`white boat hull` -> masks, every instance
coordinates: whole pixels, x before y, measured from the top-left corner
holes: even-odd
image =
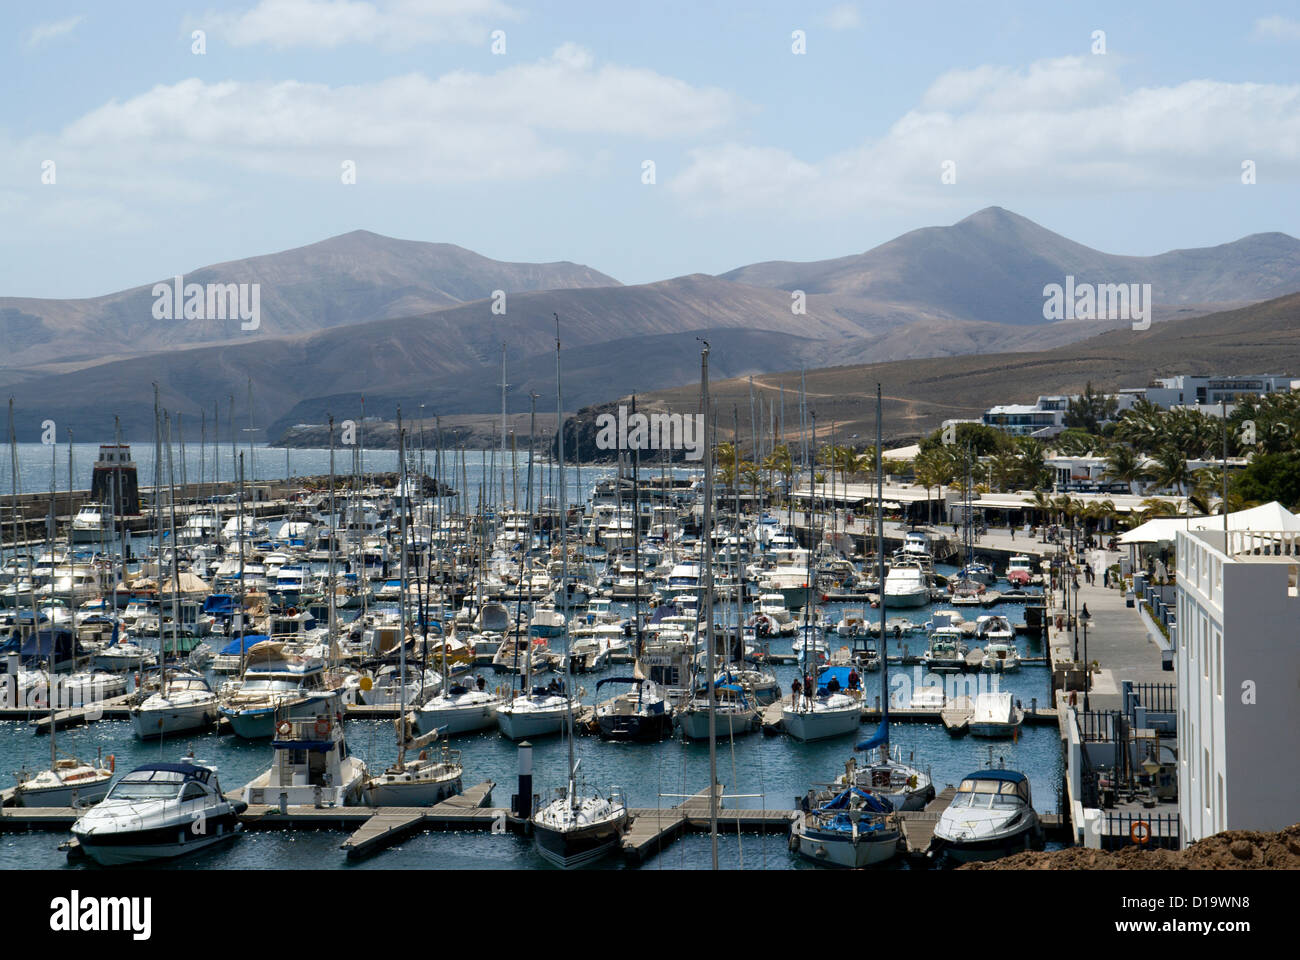
[[[806,742],[847,735],[855,732],[860,728],[861,716],[859,708],[819,711],[795,710],[787,707],[782,710],[783,724],[786,732],[795,739]]]
[[[551,735],[560,733],[567,715],[565,708],[550,710],[522,711],[501,710],[497,711],[497,720],[500,731],[507,739],[518,741],[535,737]]]
[[[184,705],[175,705],[162,709],[137,709],[132,711],[131,718],[135,735],[142,740],[174,733],[201,728],[211,725],[218,717],[220,713],[217,701],[214,697],[210,702]]]
[[[869,840],[861,838],[855,843],[848,839],[843,840],[824,838],[814,835],[803,834],[799,838],[799,853],[814,862],[854,869],[858,869],[889,861],[898,854],[898,833],[890,830],[886,838]]]

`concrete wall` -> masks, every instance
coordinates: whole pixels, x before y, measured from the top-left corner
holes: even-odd
[[[1232,560],[1218,548],[1225,538],[1222,532],[1191,534],[1178,532],[1179,561],[1177,673],[1179,716],[1179,801],[1184,843],[1230,829],[1277,830],[1300,820],[1300,754],[1293,738],[1300,729],[1300,596],[1291,595],[1292,558]]]

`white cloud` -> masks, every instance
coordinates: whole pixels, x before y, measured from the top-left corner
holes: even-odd
[[[45,22],[37,25],[30,31],[27,44],[33,47],[43,42],[71,32],[86,19],[84,15],[77,15],[60,20]]]
[[[830,10],[822,20],[831,30],[840,31],[858,28],[861,24],[861,18],[860,13],[856,5],[852,3],[841,3]]]
[[[352,43],[371,43],[389,47],[407,47],[426,42],[486,43],[491,30],[519,19],[520,12],[499,0],[316,0],[264,0],[237,16],[217,16],[211,20],[234,46],[268,45],[276,48],[301,47],[329,49]]]
[[[205,178],[197,169],[205,163],[307,179],[339,179],[343,160],[356,161],[359,183],[452,183],[530,180],[593,166],[608,137],[661,141],[697,136],[724,127],[744,107],[731,93],[715,88],[697,87],[651,70],[597,62],[588,50],[566,43],[547,58],[511,66],[491,74],[456,71],[432,78],[414,73],[349,87],[299,82],[206,81],[196,78],[158,86],[125,100],[112,100],[78,118],[56,134],[31,137],[6,150],[0,169],[20,181],[32,178],[46,156],[58,160],[59,187],[83,185],[122,191]],[[602,139],[595,147],[583,141],[586,135]]]
[[[820,216],[929,205],[948,191],[969,187],[978,191],[1068,193],[1081,189],[1158,189],[1236,183],[1244,158],[1266,164],[1274,180],[1300,176],[1300,86],[1192,80],[1173,86],[1126,89],[1102,58],[1073,57],[1035,63],[1022,70],[986,66],[938,76],[914,109],[901,116],[883,135],[824,158],[800,158],[784,146],[721,145],[693,150],[687,168],[669,183],[670,190],[697,209],[781,210]],[[941,185],[942,164],[950,159],[956,163],[957,187]]]
[[[1265,18],[1260,18],[1255,21],[1254,28],[1255,36],[1281,40],[1300,40],[1300,21],[1290,20],[1281,16],[1272,16]]]

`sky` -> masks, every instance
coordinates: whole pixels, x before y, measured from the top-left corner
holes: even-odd
[[[650,4],[508,0],[287,0],[82,2],[0,0],[7,29],[0,58],[0,296],[87,297],[145,284],[206,265],[296,247],[359,228],[408,239],[455,243],[502,261],[579,261],[629,284],[725,270],[765,259],[815,260],[861,252],[911,229],[954,222],[988,205],[1003,206],[1090,247],[1129,256],[1218,244],[1263,231],[1300,232],[1300,7],[1293,3],[891,3],[659,2]]]

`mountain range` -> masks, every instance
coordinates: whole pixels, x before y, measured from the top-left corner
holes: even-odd
[[[33,438],[49,418],[86,438],[110,436],[117,414],[129,439],[152,436],[152,381],[166,409],[184,414],[187,435],[196,432],[200,414],[220,405],[223,422],[233,395],[240,424],[251,419],[272,442],[296,424],[359,416],[363,396],[367,413],[391,418],[399,403],[409,417],[422,405],[449,416],[501,411],[501,349],[506,344],[507,405],[513,413],[527,413],[532,392],[540,409],[554,412],[556,314],[561,320],[566,409],[692,382],[698,377],[698,337],[710,339],[714,375],[720,378],[902,359],[1049,350],[1131,324],[1126,320],[1046,321],[1042,288],[1072,276],[1085,283],[1150,283],[1158,323],[1239,307],[1300,290],[1300,241],[1283,234],[1257,234],[1213,248],[1171,251],[1154,257],[1128,257],[1097,252],[996,206],[948,226],[918,229],[858,255],[817,262],[770,262],[740,267],[720,276],[694,275],[627,287],[590,267],[572,263],[524,264],[494,261],[453,245],[399,240],[360,230],[301,248],[195,270],[185,275],[185,283],[259,283],[262,321],[256,331],[241,331],[238,321],[154,320],[152,284],[84,301],[0,298],[1,377],[16,398],[20,438]]]

